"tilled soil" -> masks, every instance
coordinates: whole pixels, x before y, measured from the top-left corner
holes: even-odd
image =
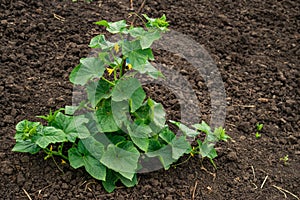
[[[91,178],[82,169],[74,170],[67,165],[61,165],[59,159],[55,160],[59,166],[51,159],[44,161],[44,154],[32,155],[10,152],[15,142],[13,138],[16,123],[24,119],[37,120],[34,116],[47,114],[50,109],[57,109],[71,104],[73,87],[68,80],[68,76],[73,67],[77,65],[81,57],[89,56],[91,52],[87,45],[92,37],[105,31],[92,23],[103,19],[114,21],[127,18],[131,8],[129,1],[121,0],[93,1],[93,3],[51,0],[37,1],[0,0],[0,62],[1,66],[0,81],[0,160],[1,164],[0,199],[86,199],[263,199],[284,199],[286,194],[288,199],[296,199],[300,197],[299,183],[300,175],[300,93],[300,68],[299,64],[300,52],[300,28],[299,1],[285,0],[281,1],[267,0],[240,1],[220,0],[147,1],[142,11],[152,17],[159,17],[166,14],[172,30],[185,34],[203,46],[215,62],[223,80],[226,93],[226,116],[225,127],[232,140],[217,145],[218,157],[215,161],[217,170],[206,160],[201,164],[199,158],[193,158],[182,164],[167,171],[162,170],[139,175],[139,185],[132,188],[120,187],[110,194],[106,193],[99,182]],[[191,85],[197,96],[201,112],[196,116],[209,122],[212,113],[210,95],[205,82],[189,65],[187,61],[173,54],[159,50],[154,52],[158,61],[177,70]],[[157,84],[144,86],[148,94],[165,106],[169,119],[181,119],[180,106],[174,92]],[[257,122],[265,124],[260,139],[255,138],[256,126]],[[133,1],[136,11],[140,6],[142,1]],[[285,165],[280,159],[287,155],[289,159]],[[185,161],[186,156],[178,162]]]

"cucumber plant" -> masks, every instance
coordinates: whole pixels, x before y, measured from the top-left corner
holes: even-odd
[[[113,42],[106,40],[105,35],[101,34],[91,39],[89,47],[100,49],[100,53],[95,57],[80,58],[80,63],[72,71],[69,78],[71,83],[84,87],[87,95],[87,100],[83,101],[77,105],[67,106],[54,112],[50,111],[48,115],[39,117],[45,120],[46,124],[24,120],[17,124],[15,137],[16,143],[12,150],[18,152],[25,152],[33,154],[44,151],[46,158],[54,156],[60,156],[64,162],[68,161],[71,167],[76,169],[82,167],[94,178],[101,181],[105,191],[112,192],[119,181],[129,188],[137,184],[137,174],[143,167],[143,163],[153,159],[159,160],[162,167],[166,170],[184,154],[200,154],[203,158],[208,157],[215,167],[215,163],[211,160],[217,156],[214,146],[216,142],[229,139],[223,128],[219,128],[212,132],[209,126],[204,122],[194,125],[195,131],[178,122],[172,121],[184,133],[178,137],[167,125],[163,106],[147,96],[135,74],[146,74],[153,78],[163,77],[162,73],[152,66],[151,62],[154,58],[151,47],[152,43],[161,38],[161,35],[167,31],[168,23],[164,14],[161,18],[153,18],[143,15],[145,20],[144,27],[129,26],[125,20],[110,22],[103,20],[94,23],[105,27],[108,32],[119,35],[120,40]],[[197,140],[198,146],[193,148],[186,138],[198,136],[202,132],[206,133],[205,141]]]

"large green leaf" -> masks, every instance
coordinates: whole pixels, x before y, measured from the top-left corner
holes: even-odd
[[[18,141],[17,141],[15,145],[12,150],[12,151],[19,152],[27,152],[33,154],[37,153],[42,149],[35,143],[34,143],[30,140],[22,141],[24,140],[20,140]]]
[[[107,41],[106,40],[104,35],[98,35],[93,38],[92,38],[90,42],[89,47],[94,48],[102,48],[100,49],[105,50],[113,47],[114,45],[114,43]]]
[[[90,80],[94,78],[98,78],[102,76],[105,70],[105,65],[104,61],[97,57],[91,57],[87,58],[84,58],[80,60],[80,64],[76,67],[73,70],[70,75],[70,81],[74,84],[84,85]]]
[[[59,129],[63,130],[67,137],[70,142],[75,142],[75,141],[77,137],[82,139],[90,136],[89,130],[86,128],[85,123],[89,122],[88,121],[88,119],[81,115],[77,116],[69,116],[65,115],[62,113],[58,113],[56,116],[55,120],[52,122],[52,126],[53,126]]]
[[[111,99],[107,99],[103,101],[101,106],[100,106],[96,112],[97,121],[99,126],[99,131],[104,132],[114,132],[119,130],[120,129],[118,125],[115,121],[112,110],[111,105]]]
[[[54,127],[44,127],[43,130],[41,137],[38,137],[37,141],[36,139],[36,144],[40,146],[42,148],[46,148],[49,144],[54,143],[61,142],[65,142],[67,141],[67,137],[65,133],[60,129],[58,129]]]
[[[177,138],[177,137],[174,138],[171,143],[172,149],[172,158],[178,160],[183,154],[188,153],[191,151],[191,146],[189,142],[187,141],[185,136],[181,136]]]
[[[127,129],[128,130],[131,140],[132,138],[133,143],[142,150],[146,152],[148,149],[149,144],[149,140],[148,138],[150,134],[152,131],[150,127],[144,124],[140,124],[138,125],[134,123],[129,125],[128,124]]]
[[[146,49],[150,47],[154,41],[159,39],[161,37],[160,32],[161,31],[155,30],[149,30],[147,31],[140,27],[136,27],[134,28],[133,28],[128,31],[132,37],[134,37],[139,39],[140,43],[142,49]]]
[[[112,101],[118,102],[123,101],[129,101],[130,109],[131,107],[131,112],[134,112],[142,105],[146,95],[138,79],[131,77],[127,77],[118,81],[112,92]]]
[[[154,58],[151,48],[143,49],[142,48],[139,41],[137,40],[133,40],[135,41],[124,41],[122,47],[122,52],[124,56],[128,57],[129,63],[132,65],[133,69],[137,69],[144,65],[145,65],[148,60],[148,59],[153,60],[154,60]]]
[[[90,137],[83,139],[81,139],[81,141],[85,148],[92,156],[98,160],[100,160],[104,152],[104,145],[93,137],[94,136],[90,136]]]
[[[100,161],[106,166],[111,169],[117,172],[118,172],[126,178],[130,180],[132,180],[136,172],[138,160],[140,155],[138,150],[137,150],[131,142],[124,142],[117,146],[111,144],[107,146],[107,150],[104,152],[103,156]]]
[[[111,88],[109,83],[101,79],[97,82],[91,82],[87,87],[88,100],[89,100],[92,106],[93,107],[95,108],[99,102],[103,99],[106,99],[110,97],[111,95]]]
[[[126,27],[129,25],[127,25],[125,20],[121,20],[116,22],[108,22],[105,20],[100,20],[102,21],[95,22],[95,24],[105,26],[107,31],[114,34],[116,33],[125,32],[127,31]]]
[[[102,164],[101,164],[99,160],[92,156],[81,141],[79,141],[78,146],[77,148],[74,147],[70,149],[69,148],[68,155],[70,163],[71,166],[76,169],[77,168],[84,166],[87,172],[93,177],[99,180],[105,180],[106,176],[106,167]]]
[[[167,145],[157,150],[152,152],[148,152],[145,154],[149,157],[158,157],[162,164],[165,170],[169,169],[170,165],[176,161],[178,160],[172,157],[172,149],[171,145]]]

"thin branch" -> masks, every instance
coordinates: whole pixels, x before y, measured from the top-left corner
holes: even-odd
[[[32,199],[28,193],[23,187],[22,189],[28,198],[29,200],[33,200]]]
[[[198,180],[196,180],[193,190],[192,196],[192,200],[196,199],[195,198],[195,194],[198,182]]]
[[[272,185],[273,187],[277,189],[282,193],[284,194],[285,198],[287,198],[287,195],[284,193],[288,193],[289,194],[298,200],[300,200],[300,198],[298,197],[294,194],[289,191],[275,185]]]

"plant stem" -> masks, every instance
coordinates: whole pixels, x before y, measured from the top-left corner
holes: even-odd
[[[52,155],[60,156],[61,157],[66,160],[69,160],[68,157],[59,152],[55,151],[50,152],[52,153]]]
[[[115,86],[115,83],[112,82],[103,77],[101,77],[102,79],[103,80],[114,86]]]

